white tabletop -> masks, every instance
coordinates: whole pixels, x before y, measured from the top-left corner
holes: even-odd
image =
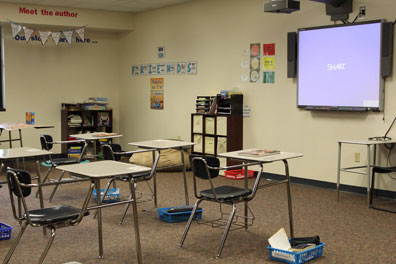
[[[338,140],[339,143],[355,144],[364,145],[370,145],[381,144],[385,144],[396,143],[396,140],[392,139],[393,140],[374,140],[362,139],[360,140]]]
[[[105,160],[99,161],[94,162],[84,163],[69,165],[64,165],[56,167],[57,169],[85,176],[92,178],[103,178],[120,175],[135,174],[135,173],[146,172],[150,171],[152,169],[149,167],[141,166],[133,164],[120,162],[109,160]]]
[[[187,142],[175,140],[171,140],[157,139],[158,140],[154,140],[137,142],[127,143],[130,145],[146,148],[162,149],[177,148],[189,146],[196,144],[192,142]]]
[[[95,140],[113,138],[117,138],[122,137],[122,135],[117,133],[96,132],[95,132],[91,133],[77,134],[69,135],[69,137],[73,137],[78,139],[91,140]]]
[[[0,123],[0,129],[6,130],[9,131],[21,129],[30,128],[34,128],[38,129],[45,128],[52,128],[55,126],[53,125],[34,125],[22,123]]]
[[[16,148],[0,149],[0,158],[1,160],[6,159],[13,159],[26,157],[30,157],[48,155],[52,153],[52,152],[45,150],[38,149],[29,147],[22,147],[20,148]]]
[[[265,156],[251,156],[243,155],[239,154],[242,152],[254,150],[252,149],[243,149],[245,150],[241,150],[223,153],[218,154],[219,157],[223,157],[236,159],[243,160],[255,161],[264,162],[271,162],[290,159],[301,157],[304,155],[300,153],[281,152],[278,154],[271,155]]]

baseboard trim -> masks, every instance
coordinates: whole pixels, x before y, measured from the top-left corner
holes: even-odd
[[[291,183],[304,185],[322,188],[336,190],[337,185],[334,183],[322,181],[317,180],[307,179],[291,176],[290,179]],[[361,194],[366,195],[368,190],[364,187],[361,187],[348,185],[340,184],[340,191]],[[396,199],[396,192],[384,190],[374,189],[374,196],[377,197]],[[261,177],[264,178],[274,180],[284,180],[285,176],[280,174],[268,173],[264,172]]]

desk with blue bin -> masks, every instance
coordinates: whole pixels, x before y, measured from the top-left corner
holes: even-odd
[[[135,187],[133,176],[140,173],[151,171],[150,167],[141,166],[132,164],[108,160],[94,162],[60,166],[56,168],[79,176],[80,177],[88,177],[95,185],[96,193],[100,193],[100,180],[111,177],[124,175],[128,177],[131,183],[131,199],[124,201],[120,201],[106,204],[102,204],[100,199],[96,199],[98,205],[87,208],[90,210],[97,210],[98,235],[99,245],[99,258],[103,258],[103,245],[102,222],[101,208],[129,203],[132,203],[133,212],[136,247],[138,263],[142,263],[142,259],[140,239],[137,211]]]

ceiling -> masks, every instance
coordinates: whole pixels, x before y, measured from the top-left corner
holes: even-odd
[[[101,10],[113,11],[130,12],[134,12],[134,13],[152,9],[193,1],[194,0],[0,0],[0,2],[5,2],[21,4],[37,5],[54,6],[58,6],[72,8],[92,9]]]

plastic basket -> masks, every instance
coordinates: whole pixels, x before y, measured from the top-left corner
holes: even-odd
[[[225,177],[229,179],[244,179],[245,177],[245,170],[243,169],[236,169],[234,170],[228,170],[224,171]],[[250,170],[248,170],[248,178],[254,178],[256,175],[256,171]]]
[[[191,214],[192,210],[188,211],[181,212],[177,212],[169,213],[168,210],[172,208],[184,207],[182,206],[174,206],[176,207],[160,208],[157,209],[160,221],[161,220],[169,223],[182,222],[188,221],[189,218]],[[202,217],[202,211],[204,211],[200,208],[198,208],[195,214],[194,219],[201,219]]]
[[[105,197],[102,202],[105,203],[110,203],[119,201],[120,197],[120,191],[118,188],[116,189],[113,188],[113,189],[110,188],[107,193]],[[96,190],[93,190],[93,194],[94,196],[96,202],[97,200],[97,195]],[[101,189],[100,194],[101,198],[103,198],[104,193],[105,189]]]
[[[268,247],[270,255],[270,259],[276,261],[280,261],[280,262],[297,264],[304,263],[322,256],[325,243],[322,242],[317,246],[308,250],[299,252],[294,252],[283,250],[273,248],[269,246]]]
[[[13,228],[5,224],[1,223],[0,224],[0,240],[6,240],[11,238],[11,231]]]

